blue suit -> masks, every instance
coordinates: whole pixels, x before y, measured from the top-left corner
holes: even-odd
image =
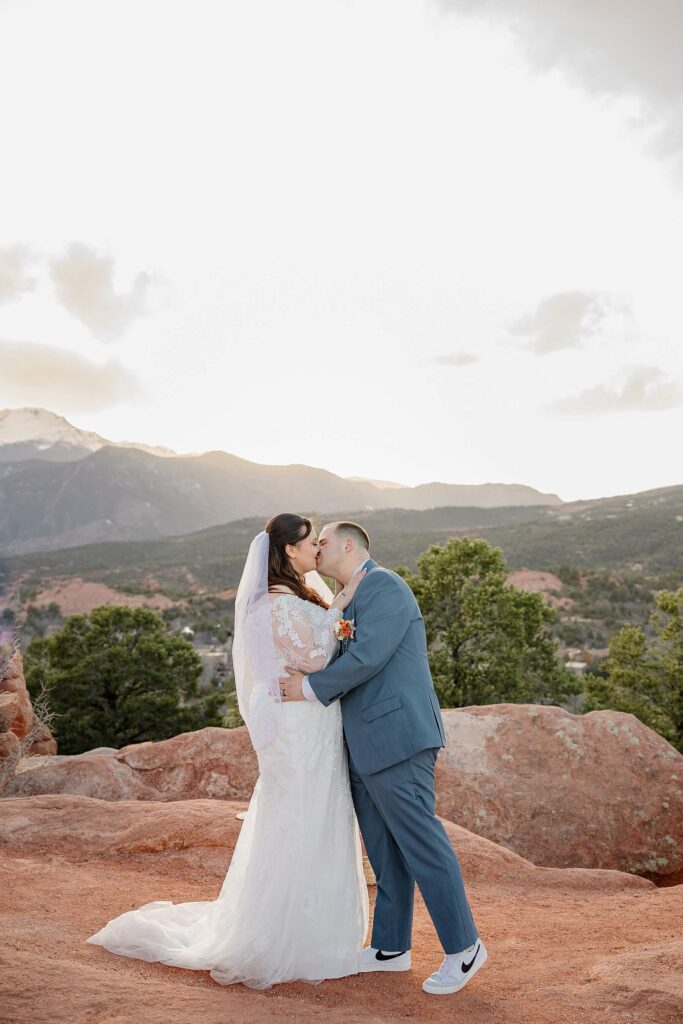
[[[411,947],[414,887],[417,882],[446,953],[456,953],[475,942],[478,934],[465,893],[460,866],[441,822],[435,815],[434,768],[439,749],[445,745],[445,732],[429,668],[424,622],[416,599],[404,579],[370,559],[366,564],[367,571],[344,615],[355,622],[355,633],[347,647],[328,667],[307,677],[314,694],[325,705],[340,699],[355,811],[377,881],[377,893],[371,946],[385,950],[405,950]]]

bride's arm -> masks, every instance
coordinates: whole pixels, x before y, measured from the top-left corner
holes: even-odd
[[[317,671],[326,666],[331,654],[329,641],[335,625],[341,615],[339,608],[328,608],[322,617],[317,607],[292,595],[281,594],[271,602],[275,642],[284,664],[306,674]]]

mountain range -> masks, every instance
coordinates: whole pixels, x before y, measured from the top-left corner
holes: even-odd
[[[372,540],[372,553],[384,566],[414,565],[418,556],[431,544],[443,544],[452,537],[480,537],[502,550],[509,569],[557,569],[561,566],[637,575],[645,587],[647,578],[658,577],[653,585],[677,589],[683,577],[683,485],[634,494],[566,503],[562,507],[444,508],[421,511],[394,509],[330,513],[330,518],[358,518],[368,530]],[[194,592],[218,592],[237,585],[249,542],[263,525],[263,519],[247,518],[182,535],[141,541],[90,544],[58,550],[0,558],[0,600],[20,588],[24,599],[57,581],[76,580],[102,583],[130,593],[161,592],[175,600]],[[623,591],[618,599],[632,603],[633,593]],[[607,604],[600,614],[612,614],[614,610]]]
[[[323,515],[338,509],[371,510],[387,509],[480,508],[563,506],[559,495],[544,493],[524,484],[487,483],[479,485],[432,483],[410,488],[389,482],[340,477],[325,470],[303,465],[274,466],[257,464],[220,450],[186,455],[136,442],[112,442],[93,432],[83,431],[47,409],[24,408],[0,410],[0,555],[16,555],[67,548],[96,542],[147,540],[188,533],[251,516],[266,518],[279,510],[314,511]]]

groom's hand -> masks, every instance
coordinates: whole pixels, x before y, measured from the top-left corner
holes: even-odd
[[[303,675],[299,671],[285,667],[288,677],[288,679],[280,678],[280,689],[282,701],[293,701],[305,699],[302,692],[302,681]]]

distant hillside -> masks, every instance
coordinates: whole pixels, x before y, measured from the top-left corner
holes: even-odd
[[[268,517],[278,511],[312,509],[324,515],[342,507],[359,509],[460,507],[563,506],[558,495],[544,494],[526,485],[489,483],[478,485],[432,483],[414,488],[378,485],[370,481],[345,479],[324,470],[301,465],[271,466],[256,464],[221,451],[181,456],[167,450],[145,449],[146,445],[115,445],[95,433],[82,431],[46,410],[24,409],[0,411],[0,554],[11,555],[54,550],[107,541],[145,540],[188,533],[248,516]]]
[[[202,455],[159,458],[137,450],[105,447],[77,461],[56,463],[34,461],[0,464],[0,553],[8,554],[61,548],[99,541],[155,538],[189,532],[246,515],[266,515],[268,511],[313,506],[332,508],[352,504],[354,508],[365,504],[371,488],[349,483],[329,473],[303,466],[268,467],[250,463],[219,451]]]
[[[538,506],[530,508],[444,508],[428,511],[380,510],[337,513],[324,519],[346,517],[358,519],[368,528],[373,542],[373,553],[383,565],[414,564],[416,557],[432,543],[443,543],[452,536],[481,536],[502,549],[510,569],[551,567],[564,565],[587,569],[626,568],[645,573],[671,573],[673,586],[677,578],[683,582],[683,485],[598,501],[568,503],[559,510]],[[263,527],[263,517],[243,519],[185,535],[150,541],[95,544],[53,552],[0,559],[0,593],[7,593],[20,577],[24,587],[32,588],[55,578],[78,577],[125,589],[159,589],[173,598],[198,589],[220,591],[237,584],[250,539]]]
[[[527,485],[491,483],[478,485],[456,484],[446,484],[435,482],[410,488],[394,488],[382,486],[380,499],[375,499],[374,507],[399,508],[426,510],[444,507],[468,507],[491,508],[506,506],[559,506],[564,504],[558,496],[553,494],[545,494]]]
[[[683,584],[683,485],[597,500],[567,503],[560,509],[546,509],[539,518],[519,526],[510,525],[481,531],[481,535],[502,548],[511,566],[532,565],[568,565],[578,568],[627,568],[635,565],[645,572],[678,574],[679,585]]]

